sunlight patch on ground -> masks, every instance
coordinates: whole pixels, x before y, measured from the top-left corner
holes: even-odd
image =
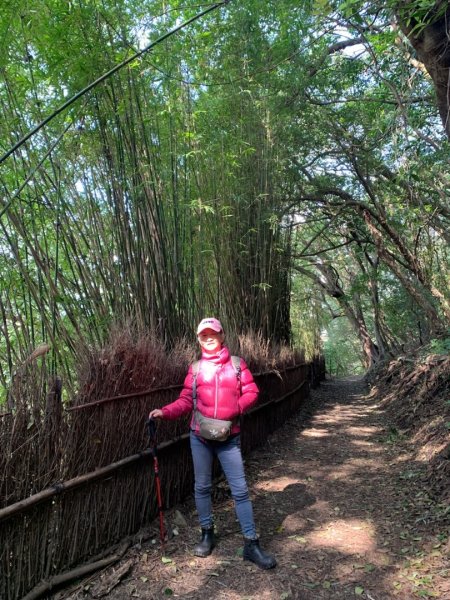
[[[398,465],[409,464],[410,460],[409,456],[406,454],[400,454],[395,457],[391,458],[390,464],[393,465]]]
[[[423,445],[419,445],[418,450],[415,454],[415,460],[418,462],[427,463],[433,459],[433,457],[442,452],[446,449],[448,443],[448,439],[431,439]]]
[[[353,481],[357,482],[361,478],[362,474],[369,472],[375,472],[382,468],[377,461],[371,461],[355,459],[348,461],[345,465],[341,465],[338,469],[330,469],[326,472],[323,471],[321,477],[325,480],[329,480],[333,481],[338,480],[342,480],[348,483]]]
[[[347,463],[349,467],[357,469],[361,471],[371,470],[375,471],[383,468],[383,464],[379,464],[382,462],[376,458],[372,459],[364,458],[366,457],[361,458],[352,458],[348,459]]]
[[[325,415],[320,415],[314,418],[314,422],[324,422],[334,424],[332,425],[343,423],[347,421],[354,423],[360,420],[355,418],[355,414],[353,412],[340,409],[337,409]]]
[[[352,440],[352,445],[363,447],[368,449],[372,452],[382,453],[384,449],[378,446],[377,446],[372,442],[364,440]]]
[[[301,480],[296,478],[284,477],[279,477],[264,481],[258,481],[253,484],[253,488],[257,490],[262,490],[266,492],[279,492],[284,491],[287,486],[301,483]]]
[[[301,435],[304,437],[325,437],[330,435],[329,431],[325,429],[311,428],[311,429],[303,431]]]
[[[376,550],[376,538],[374,529],[372,525],[366,521],[355,519],[344,520],[332,521],[307,536],[310,545],[320,548],[324,548],[333,549],[345,554],[356,554],[363,555]]]
[[[349,426],[344,429],[350,435],[360,437],[370,437],[376,434],[381,434],[381,428],[369,427],[368,428],[364,427],[357,427]]]

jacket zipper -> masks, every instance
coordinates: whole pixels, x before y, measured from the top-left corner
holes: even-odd
[[[215,375],[215,405],[214,418],[217,418],[218,400],[218,375],[219,369],[217,369]]]

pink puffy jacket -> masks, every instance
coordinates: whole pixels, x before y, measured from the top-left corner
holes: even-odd
[[[257,401],[259,391],[251,373],[244,360],[240,358],[240,385],[227,347],[222,347],[219,353],[214,355],[203,353],[198,369],[197,380],[197,409],[205,416],[219,419],[230,420],[236,419],[236,423],[233,423],[231,434],[239,433],[240,429],[238,417],[252,407]],[[192,366],[191,365],[185,379],[183,389],[178,399],[162,408],[164,419],[173,420],[187,414],[193,410],[193,400],[192,396],[193,378]],[[198,427],[193,416],[191,423],[191,428],[198,433]]]

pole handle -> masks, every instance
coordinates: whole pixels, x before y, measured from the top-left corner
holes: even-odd
[[[148,436],[149,436],[150,441],[151,445],[155,443],[156,435],[156,429],[157,429],[155,420],[151,418],[149,418],[146,422],[146,427]]]

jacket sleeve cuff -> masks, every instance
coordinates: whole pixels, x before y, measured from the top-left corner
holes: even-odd
[[[170,420],[171,416],[171,414],[169,410],[167,410],[167,407],[164,407],[161,409],[163,414],[163,419],[166,419]]]

